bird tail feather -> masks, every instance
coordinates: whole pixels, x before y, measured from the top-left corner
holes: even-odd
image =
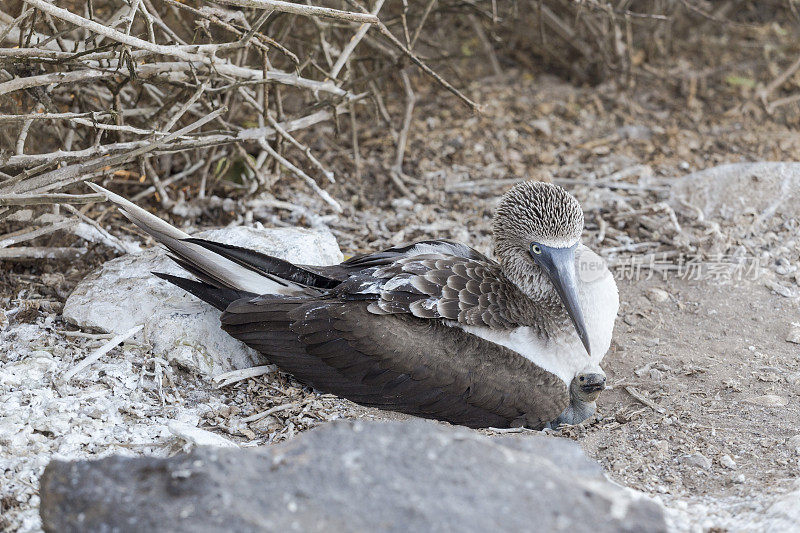
[[[187,240],[250,269],[268,276],[274,276],[282,280],[298,283],[304,286],[322,289],[330,289],[341,283],[341,280],[329,277],[320,273],[311,271],[308,267],[298,266],[282,259],[245,248],[197,238],[192,238]]]
[[[202,280],[203,284],[216,289],[227,289],[253,294],[269,294],[295,295],[307,293],[309,289],[298,283],[286,280],[225,257],[205,246],[192,242],[189,235],[122,197],[95,184],[86,182],[92,189],[104,195],[117,206],[123,215],[170,250],[172,258],[186,270]],[[161,276],[176,284],[175,280]]]
[[[252,298],[259,295],[253,293],[226,288],[219,288],[204,282],[200,282],[163,273],[153,272],[154,275],[173,284],[215,307],[221,311],[225,311],[228,306],[234,301],[244,298]]]

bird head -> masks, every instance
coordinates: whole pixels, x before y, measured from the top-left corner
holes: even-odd
[[[601,392],[605,389],[606,379],[605,373],[596,365],[586,367],[573,378],[569,387],[569,394],[570,400],[568,405],[558,417],[547,425],[547,427],[556,428],[563,424],[575,425],[581,423],[595,414],[596,410],[596,401]]]
[[[575,253],[580,240],[584,222],[583,213],[578,201],[562,187],[549,183],[533,181],[528,181],[516,185],[501,198],[493,220],[495,255],[509,278],[532,299],[542,299],[553,293],[557,294],[572,322],[587,352],[591,355],[588,335],[578,298]]]
[[[581,372],[574,377],[570,385],[570,398],[574,401],[589,403],[595,402],[601,392],[605,389],[606,383],[606,374],[598,368],[594,370]]]

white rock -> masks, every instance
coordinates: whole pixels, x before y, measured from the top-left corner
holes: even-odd
[[[787,444],[790,449],[791,450],[800,455],[800,433],[788,439]]]
[[[694,466],[706,470],[710,469],[712,465],[711,460],[706,457],[701,453],[697,452],[692,454],[683,456],[681,459],[682,463]]]
[[[738,163],[722,165],[691,174],[673,182],[671,202],[677,209],[684,210],[687,203],[701,210],[707,219],[715,219],[720,218],[734,223],[741,214],[755,211],[764,220],[776,215],[782,216],[784,220],[800,217],[800,163],[766,162]]]
[[[655,288],[651,288],[646,291],[646,297],[651,301],[655,303],[661,303],[665,302],[669,300],[669,293],[661,289]]]
[[[227,447],[239,447],[236,443],[221,436],[200,428],[194,427],[188,424],[179,422],[172,422],[168,424],[168,428],[171,433],[189,443],[200,446]]]
[[[13,213],[6,218],[7,221],[22,222],[30,222],[33,218],[33,209],[23,209]]]
[[[545,137],[550,137],[552,133],[550,122],[546,119],[537,119],[529,122],[530,126],[540,133]]]
[[[15,387],[36,384],[42,380],[47,372],[52,370],[55,366],[56,362],[50,353],[42,350],[32,351],[30,356],[5,366],[4,371],[0,376],[0,385],[11,386]]]
[[[796,323],[792,323],[789,332],[787,336],[786,341],[791,343],[800,344],[800,324]]]
[[[732,469],[736,469],[737,466],[735,462],[728,454],[721,456],[719,460],[720,464],[727,468]]]
[[[786,398],[776,395],[768,394],[766,395],[749,397],[744,400],[744,402],[754,405],[765,407],[783,407],[788,404],[788,400]]]
[[[135,338],[151,344],[154,354],[208,377],[231,370],[253,366],[260,361],[256,353],[220,330],[219,311],[180,289],[152,275],[153,271],[189,277],[186,272],[166,256],[165,251],[159,247],[109,261],[79,284],[68,298],[63,311],[66,320],[81,327],[119,334],[143,323],[145,328]],[[340,263],[343,258],[333,235],[326,231],[293,228],[283,229],[258,229],[240,227],[201,232],[197,237],[249,248],[298,264],[326,265]]]
[[[795,490],[777,498],[767,511],[767,532],[780,532],[797,531],[800,523],[800,482],[795,481]]]

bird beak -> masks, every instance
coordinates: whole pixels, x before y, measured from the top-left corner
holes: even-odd
[[[555,248],[540,245],[541,253],[532,255],[537,264],[542,267],[555,287],[558,294],[587,352],[591,357],[591,350],[587,331],[581,308],[578,301],[575,261],[575,252],[577,245],[567,248]]]
[[[578,384],[582,392],[590,401],[594,401],[605,388],[606,382],[606,376],[601,373],[591,372],[593,373],[583,373],[578,375],[577,378],[579,380]]]

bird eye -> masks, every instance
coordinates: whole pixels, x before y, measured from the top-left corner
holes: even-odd
[[[531,253],[536,255],[540,255],[542,252],[542,250],[540,246],[534,243],[532,243],[531,246]]]

